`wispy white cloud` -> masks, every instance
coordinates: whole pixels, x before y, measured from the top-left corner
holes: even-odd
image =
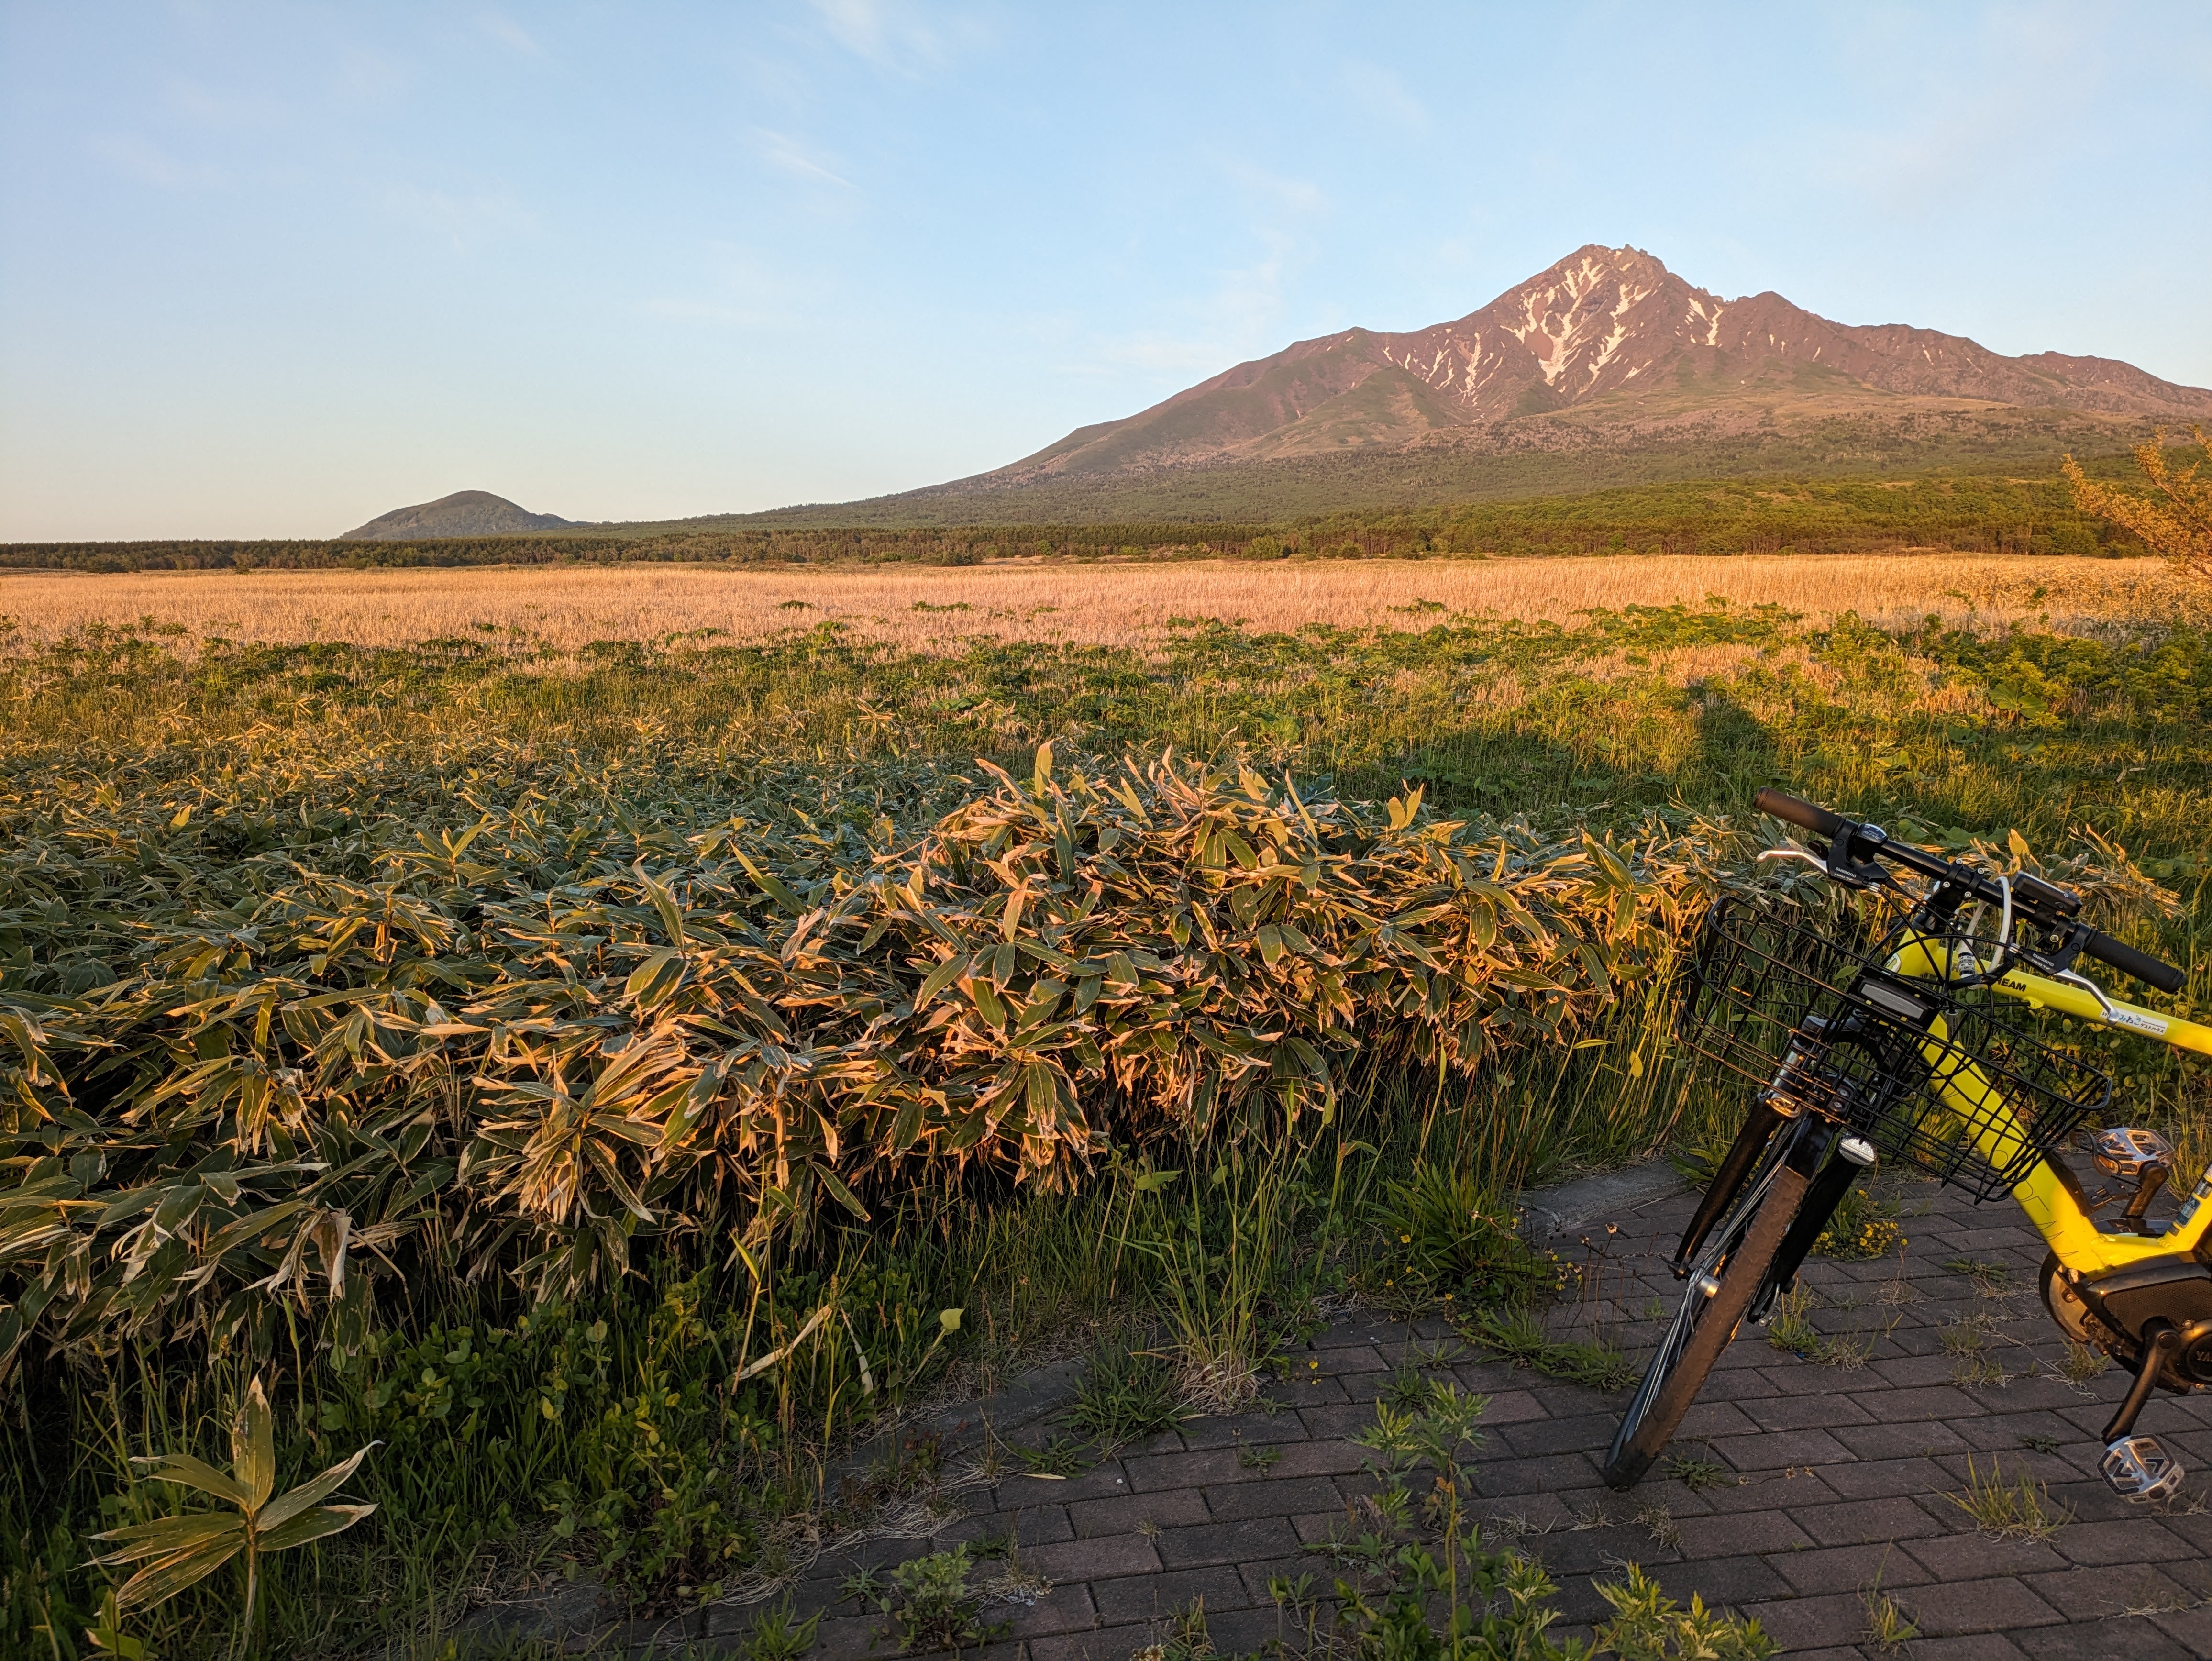
[[[713,250],[690,292],[656,295],[642,302],[646,314],[672,323],[735,330],[790,329],[802,320],[809,300],[819,292],[789,271],[769,264],[746,249],[725,245]]]
[[[1372,64],[1355,63],[1346,67],[1345,78],[1352,97],[1367,112],[1413,129],[1425,129],[1430,124],[1429,112],[1420,100],[1407,90],[1395,73]]]
[[[229,183],[228,174],[215,165],[179,158],[137,133],[112,133],[94,137],[89,147],[118,173],[140,183],[173,192],[196,192],[221,187]]]
[[[837,43],[877,67],[904,76],[917,76],[945,67],[960,52],[981,43],[987,33],[978,20],[963,13],[940,10],[933,16],[915,0],[810,0],[825,30]]]
[[[504,14],[497,11],[486,11],[478,14],[476,19],[477,27],[483,34],[517,52],[530,57],[543,56],[541,47],[521,25]]]
[[[536,215],[506,192],[483,192],[459,194],[406,184],[388,186],[380,195],[384,210],[402,222],[449,240],[455,251],[469,254],[500,240],[538,235],[541,226]]]
[[[830,184],[846,190],[858,189],[852,181],[836,171],[830,157],[789,135],[766,129],[754,129],[753,138],[757,153],[771,165],[795,177],[811,181]]]
[[[386,53],[349,41],[342,46],[334,79],[336,94],[347,102],[359,105],[386,106],[395,100],[404,90],[410,76],[401,63]]]
[[[1156,392],[1170,391],[1286,346],[1294,327],[1290,295],[1297,275],[1312,261],[1318,246],[1317,225],[1333,209],[1329,196],[1310,180],[1279,173],[1237,156],[1213,158],[1212,173],[1227,186],[1220,216],[1248,222],[1246,258],[1215,269],[1209,286],[1180,306],[1176,321],[1099,338],[1092,345],[1088,362],[1071,366],[1071,372],[1102,376],[1125,376]]]
[[[284,106],[264,95],[220,91],[180,75],[170,75],[165,80],[165,101],[170,112],[200,127],[218,130],[234,130],[262,125],[282,117]]]

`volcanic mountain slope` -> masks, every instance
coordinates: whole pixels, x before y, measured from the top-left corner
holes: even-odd
[[[428,503],[394,509],[343,534],[341,540],[405,540],[489,536],[554,529],[574,523],[556,515],[532,514],[510,501],[481,490],[463,490]]]
[[[2000,405],[2132,421],[2212,418],[2212,392],[2172,384],[2119,361],[2053,353],[2007,358],[1964,338],[1902,325],[1847,326],[1815,315],[1770,292],[1729,301],[1690,284],[1642,250],[1589,246],[1462,319],[1407,334],[1356,330],[1298,343],[1270,357],[1243,363],[1128,418],[1081,429],[1024,460],[961,484],[1006,487],[1078,475],[1139,472],[1446,442],[1508,450],[1546,444],[1543,428],[1563,447],[1588,441],[1602,427],[1656,437],[1667,429],[1728,430],[1794,412],[1802,417]],[[1509,436],[1499,429],[1508,422],[1539,427]]]

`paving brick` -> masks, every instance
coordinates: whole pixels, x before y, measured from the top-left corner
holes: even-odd
[[[1794,1520],[1812,1540],[1821,1545],[1856,1544],[1920,1537],[1941,1533],[1944,1526],[1909,1498],[1896,1497],[1852,1501],[1834,1506],[1793,1510]]]
[[[1271,1640],[1288,1634],[1290,1628],[1282,1613],[1270,1604],[1215,1613],[1210,1603],[1206,1610],[1209,1637],[1218,1654],[1226,1657],[1255,1654]]]
[[[2145,1622],[2165,1637],[2180,1646],[2196,1661],[2204,1661],[2212,1657],[2212,1623],[2207,1623],[2203,1609],[2182,1613],[2162,1613],[2145,1617]]]
[[[1954,1634],[1997,1633],[2063,1621],[2065,1616],[2042,1601],[2020,1579],[2007,1577],[1948,1583],[1940,1597],[1923,1598],[1917,1607],[1917,1625],[1930,1638]]]
[[[2191,1652],[2145,1621],[2132,1620],[2122,1621],[2077,1621],[2021,1634],[2014,1641],[2031,1661],[2190,1661]]]
[[[2110,1621],[2129,1610],[2185,1609],[2198,1601],[2198,1593],[2185,1583],[2186,1569],[2201,1566],[2169,1564],[2125,1568],[2069,1568],[2024,1577],[2028,1585],[2045,1601],[2077,1621]]]
[[[1766,1560],[1799,1596],[1863,1590],[1877,1584],[1890,1591],[1926,1584],[1930,1577],[1913,1559],[1883,1543],[1776,1551]]]
[[[1246,1562],[1237,1567],[1252,1607],[1275,1608],[1269,1585],[1276,1577],[1294,1583],[1303,1577],[1308,1579],[1310,1591],[1317,1597],[1331,1591],[1333,1573],[1316,1554],[1301,1553],[1294,1557]]]
[[[1123,1462],[1128,1481],[1127,1491],[1139,1493],[1256,1480],[1263,1474],[1243,1465],[1236,1449],[1225,1447],[1170,1455],[1131,1457]]]
[[[1564,1580],[1571,1576],[1592,1574],[1612,1575],[1621,1561],[1647,1561],[1661,1551],[1647,1530],[1624,1518],[1610,1526],[1579,1529],[1546,1536],[1540,1543],[1540,1555],[1556,1579]]]
[[[1766,1634],[1789,1653],[1833,1643],[1839,1635],[1856,1635],[1864,1626],[1864,1606],[1856,1592],[1759,1602],[1745,1607],[1740,1612],[1758,1620]]]
[[[1199,1524],[1212,1519],[1202,1492],[1193,1488],[1080,1501],[1064,1508],[1072,1537],[1090,1538],[1133,1532],[1142,1522],[1164,1527]],[[1024,1533],[1019,1536],[1027,1544],[1031,1537]]]
[[[1845,1399],[1839,1392],[1838,1371],[1801,1357],[1790,1356],[1779,1365],[1768,1364],[1761,1372],[1771,1385],[1772,1397],[1813,1397],[1840,1406]],[[1770,1356],[1784,1356],[1788,1353],[1770,1349]]]
[[[1015,1510],[1042,1504],[1063,1504],[1076,1500],[1111,1495],[1131,1491],[1121,1460],[1107,1460],[1071,1477],[1059,1479],[1012,1473],[998,1481],[993,1490],[994,1506],[1001,1510]]]
[[[1310,1437],[1341,1439],[1358,1433],[1373,1425],[1376,1415],[1370,1403],[1334,1402],[1309,1406],[1300,1403],[1296,1413]]]
[[[1871,1360],[1869,1368],[1884,1384],[1900,1388],[1948,1384],[1952,1380],[1956,1365],[1955,1357],[1938,1348],[1931,1348],[1923,1354],[1912,1354]]]
[[[1133,1532],[1127,1534],[1042,1546],[1023,1553],[1024,1566],[1057,1582],[1078,1583],[1094,1579],[1152,1572],[1162,1567],[1162,1559],[1152,1541]]]
[[[1133,1651],[1153,1640],[1155,1634],[1149,1624],[1125,1624],[1083,1632],[1034,1639],[1025,1646],[1028,1661],[1127,1661]]]
[[[1983,1579],[2000,1575],[2024,1575],[2063,1570],[2067,1561],[2048,1544],[2029,1542],[1990,1540],[1977,1534],[1951,1534],[1936,1537],[1912,1539],[1903,1549],[1936,1580],[1948,1582]]]
[[[1596,1489],[1601,1486],[1596,1460],[1589,1454],[1519,1459],[1484,1461],[1480,1468],[1480,1487],[1482,1493],[1492,1497],[1534,1492]]]
[[[1915,1420],[1937,1420],[1950,1421],[1980,1412],[1973,1400],[1954,1387],[1925,1387],[1922,1388],[1899,1388],[1882,1391],[1862,1403],[1873,1417],[1892,1424]]]
[[[1170,1568],[1237,1563],[1259,1558],[1287,1556],[1297,1552],[1300,1542],[1287,1518],[1277,1516],[1245,1521],[1221,1523],[1164,1530],[1155,1541],[1160,1561]]]
[[[1786,1510],[1835,1503],[1842,1498],[1819,1472],[1802,1468],[1785,1467],[1783,1470],[1741,1474],[1734,1482],[1705,1489],[1698,1494],[1713,1512],[1729,1513],[1781,1508]]]
[[[1832,1436],[1823,1430],[1796,1430],[1716,1439],[1710,1444],[1717,1455],[1735,1469],[1745,1471],[1778,1469],[1789,1466],[1820,1466],[1849,1461],[1849,1451]]]
[[[1765,1404],[1763,1400],[1742,1402],[1706,1399],[1702,1396],[1688,1410],[1676,1433],[1674,1445],[1679,1451],[1685,1444],[1732,1435],[1756,1433],[1762,1427],[1751,1414],[1753,1407]]]
[[[1924,1638],[1911,1641],[1905,1651],[1912,1661],[1922,1661],[1922,1658],[1932,1658],[1934,1661],[2022,1661],[2023,1652],[2010,1636],[1993,1632],[1954,1636]]]
[[[1000,1606],[987,1612],[993,1619],[1010,1622],[1009,1637],[1023,1640],[1092,1628],[1099,1623],[1088,1585],[1079,1583],[1056,1584],[1050,1592],[1040,1597],[1030,1606]]]
[[[1964,1433],[1965,1427],[1932,1421],[1902,1424],[1881,1422],[1839,1427],[1833,1433],[1838,1441],[1862,1463],[1923,1457],[1963,1451],[1972,1445]]]
[[[1692,1591],[1702,1597],[1708,1605],[1733,1608],[1791,1594],[1792,1588],[1778,1571],[1774,1561],[1750,1555],[1678,1563],[1644,1562],[1644,1567],[1676,1601],[1686,1604]]]
[[[1525,1457],[1588,1451],[1601,1452],[1609,1445],[1620,1419],[1617,1411],[1531,1421],[1505,1426],[1498,1434],[1498,1441],[1515,1455]]]
[[[1784,1432],[1817,1428],[1836,1433],[1838,1440],[1842,1443],[1841,1428],[1873,1423],[1873,1416],[1849,1398],[1824,1394],[1780,1397],[1744,1403],[1740,1410],[1753,1421],[1754,1429],[1760,1432]]]
[[[1519,1388],[1485,1390],[1474,1386],[1468,1386],[1488,1396],[1488,1402],[1481,1417],[1481,1424],[1487,1429],[1549,1417],[1548,1414],[1534,1391]]]
[[[2076,1522],[2060,1530],[2053,1542],[2067,1561],[2083,1567],[2124,1565],[2198,1555],[2196,1547],[2158,1524],[2158,1520],[2148,1515],[2136,1518],[2100,1522]]]
[[[1301,1544],[1316,1543],[1334,1537],[1340,1537],[1353,1527],[1352,1520],[1342,1508],[1336,1511],[1310,1513],[1293,1517],[1289,1519]]]
[[[1217,1522],[1237,1521],[1260,1517],[1285,1518],[1291,1514],[1326,1510],[1341,1501],[1335,1481],[1328,1477],[1316,1476],[1227,1485],[1208,1485],[1205,1492],[1211,1519]]]
[[[1204,1597],[1208,1610],[1244,1607],[1251,1599],[1233,1565],[1193,1569],[1174,1570],[1091,1582],[1091,1594],[1100,1621],[1110,1624],[1156,1619],[1186,1606],[1195,1597]]]
[[[1183,1447],[1197,1451],[1303,1441],[1307,1439],[1304,1425],[1293,1412],[1257,1412],[1218,1417],[1201,1417],[1187,1421],[1179,1427]]]
[[[1749,1553],[1784,1552],[1793,1547],[1814,1545],[1814,1538],[1799,1527],[1789,1512],[1771,1510],[1731,1515],[1711,1515],[1680,1521],[1681,1554],[1688,1560],[1721,1557]]]
[[[1901,1458],[1875,1461],[1863,1461],[1827,1468],[1821,1473],[1824,1480],[1839,1494],[1854,1500],[1932,1494],[1956,1488],[1959,1484],[1946,1468],[1934,1460],[1923,1458]]]
[[[1272,1445],[1271,1451],[1276,1456],[1262,1475],[1274,1481],[1290,1477],[1333,1475],[1358,1472],[1377,1457],[1370,1451],[1340,1439],[1326,1439]]]

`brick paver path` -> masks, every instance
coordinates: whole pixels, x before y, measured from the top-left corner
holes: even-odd
[[[2042,1244],[2008,1202],[1976,1207],[1934,1185],[1908,1180],[1887,1190],[1902,1202],[1908,1249],[1882,1262],[1808,1264],[1810,1320],[1864,1358],[1847,1366],[1783,1353],[1747,1328],[1716,1371],[1673,1451],[1714,1467],[1697,1489],[1657,1474],[1627,1496],[1606,1491],[1597,1472],[1622,1400],[1473,1357],[1443,1370],[1490,1397],[1479,1508],[1544,1561],[1560,1585],[1561,1636],[1605,1614],[1592,1583],[1637,1561],[1686,1603],[1692,1592],[1756,1616],[1790,1655],[1873,1658],[1863,1592],[1879,1579],[1923,1634],[1903,1652],[1915,1661],[2212,1658],[2212,1396],[2154,1398],[2141,1425],[2191,1464],[2190,1500],[2156,1513],[2119,1502],[2096,1477],[2097,1435],[2126,1382],[2114,1372],[2078,1384],[2059,1373],[2063,1348],[2034,1291]],[[1268,1577],[1333,1572],[1300,1548],[1347,1524],[1347,1507],[1370,1487],[1348,1436],[1371,1422],[1373,1399],[1413,1343],[1437,1335],[1364,1313],[1342,1319],[1296,1354],[1263,1412],[1195,1421],[1066,1482],[1013,1475],[967,1496],[974,1510],[930,1541],[881,1542],[816,1565],[799,1590],[801,1609],[829,1608],[816,1653],[832,1658],[868,1653],[873,1622],[833,1602],[837,1580],[861,1561],[882,1563],[988,1532],[1015,1531],[1024,1567],[1053,1583],[1032,1604],[997,1610],[1014,1628],[989,1661],[1121,1661],[1160,1634],[1163,1616],[1202,1596],[1212,1639],[1224,1655],[1254,1649],[1279,1631]],[[1693,1199],[1671,1184],[1656,1198],[1647,1190],[1569,1224],[1556,1245],[1571,1259],[1604,1242],[1602,1275],[1559,1324],[1595,1331],[1637,1354],[1656,1332],[1652,1302],[1680,1296],[1664,1265]],[[2073,1517],[2047,1544],[1989,1540],[1948,1496],[1966,1487],[1969,1462],[2036,1478]],[[741,1628],[752,1612],[715,1609],[709,1639]]]

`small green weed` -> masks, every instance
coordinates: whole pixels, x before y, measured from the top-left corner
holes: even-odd
[[[1886,1655],[1895,1654],[1905,1644],[1920,1637],[1919,1630],[1893,1597],[1881,1591],[1878,1583],[1860,1594],[1866,1618],[1862,1640]]]
[[[1945,1496],[1972,1518],[1978,1531],[1989,1539],[2048,1542],[2072,1518],[2072,1512],[2050,1500],[2047,1486],[2026,1475],[2008,1485],[1994,1459],[1987,1475],[1981,1475],[1969,1455],[1968,1484],[1963,1492]]]
[[[1764,1634],[1757,1621],[1707,1609],[1699,1595],[1693,1593],[1688,1609],[1680,1608],[1638,1564],[1626,1564],[1625,1581],[1597,1583],[1596,1589],[1614,1611],[1613,1618],[1596,1628],[1595,1652],[1609,1653],[1632,1661],[1761,1661],[1777,1652],[1778,1646]]]
[[[1283,1448],[1274,1445],[1262,1446],[1240,1445],[1237,1451],[1238,1463],[1241,1468],[1263,1473],[1272,1469],[1283,1457]]]
[[[1814,1254],[1843,1261],[1867,1261],[1888,1256],[1908,1244],[1896,1220],[1901,1209],[1895,1202],[1878,1198],[1861,1183],[1849,1189],[1812,1249]]]
[[[1408,1410],[1417,1410],[1426,1403],[1436,1386],[1434,1381],[1417,1366],[1406,1365],[1393,1370],[1382,1386],[1379,1395],[1395,1407]]]
[[[1468,1342],[1523,1366],[1594,1389],[1608,1391],[1627,1387],[1641,1375],[1636,1365],[1618,1349],[1586,1340],[1557,1341],[1551,1339],[1539,1319],[1532,1314],[1482,1311],[1462,1321],[1459,1329]]]
[[[1737,1484],[1741,1481],[1729,1468],[1719,1462],[1681,1455],[1667,1457],[1662,1467],[1664,1475],[1681,1483],[1693,1494],[1709,1488]]]
[[[1095,1462],[1083,1443],[1067,1435],[1054,1433],[1040,1447],[1013,1445],[1012,1451],[1029,1475],[1061,1480],[1080,1473]]]
[[[1509,1208],[1484,1189],[1472,1171],[1444,1162],[1420,1159],[1407,1180],[1389,1184],[1376,1209],[1378,1261],[1370,1275],[1403,1299],[1419,1294],[1461,1305],[1522,1302],[1557,1293],[1562,1281],[1557,1263],[1522,1240]]]
[[[1953,1381],[1963,1384],[1993,1384],[2003,1383],[2008,1378],[1995,1349],[1998,1336],[1994,1318],[1984,1314],[1961,1318],[1939,1330],[1938,1342],[1945,1352],[1953,1357]]]
[[[1984,1296],[1994,1296],[2006,1288],[2009,1273],[2005,1266],[1967,1256],[1960,1256],[1945,1261],[1942,1266],[1947,1271],[1969,1277]]]
[[[811,1647],[823,1614],[820,1611],[804,1621],[796,1620],[794,1603],[787,1595],[783,1600],[763,1609],[738,1640],[738,1650],[744,1661],[797,1661]]]
[[[1171,1427],[1179,1418],[1173,1370],[1164,1359],[1146,1351],[1133,1351],[1124,1343],[1106,1338],[1093,1349],[1079,1388],[1076,1402],[1066,1415],[1070,1427],[1095,1441],[1103,1456]]]
[[[1778,1295],[1767,1323],[1768,1342],[1776,1349],[1817,1360],[1823,1348],[1822,1338],[1809,1319],[1810,1288],[1801,1284],[1788,1293]]]
[[[2060,1375],[2069,1383],[2078,1387],[2085,1386],[2107,1371],[2112,1366],[2111,1359],[2100,1350],[2077,1342],[2069,1341],[2060,1362]]]
[[[911,1559],[892,1569],[887,1581],[868,1575],[861,1596],[886,1620],[880,1636],[896,1639],[903,1652],[916,1653],[978,1647],[1005,1635],[1012,1623],[984,1621],[981,1596],[969,1582],[975,1561],[969,1546],[965,1545]],[[861,1577],[848,1577],[845,1586],[853,1588]]]
[[[1669,1549],[1680,1549],[1682,1541],[1680,1527],[1665,1505],[1654,1501],[1639,1506],[1635,1512],[1633,1520],[1645,1530],[1655,1543]]]

